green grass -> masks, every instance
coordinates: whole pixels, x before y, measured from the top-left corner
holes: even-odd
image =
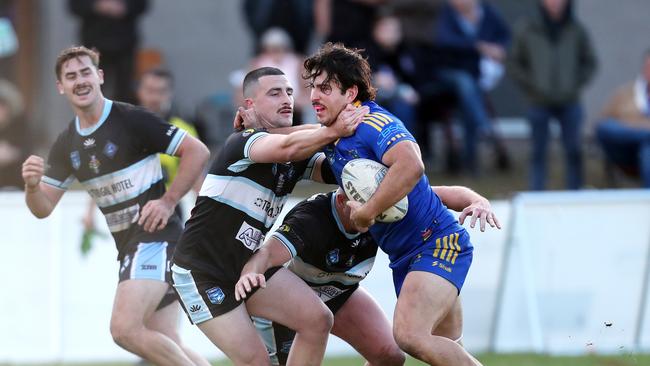
[[[650,365],[650,355],[598,356],[568,357],[556,357],[541,355],[520,354],[508,355],[501,355],[489,354],[478,357],[485,366],[643,366]],[[329,358],[324,361],[323,366],[346,366],[363,365],[363,359],[356,357],[350,357],[346,358]],[[405,365],[410,366],[423,365],[425,364],[413,359],[409,359]],[[228,361],[215,363],[214,365],[223,366],[231,365]]]
[[[598,356],[558,357],[542,355],[526,354],[514,354],[510,355],[496,354],[485,354],[478,357],[485,366],[643,366],[650,365],[650,355],[637,355],[633,354],[613,356]],[[347,357],[343,358],[328,358],[323,362],[323,366],[350,366],[363,365],[363,360],[358,357]],[[57,364],[48,366],[130,366],[134,364],[120,363],[106,363],[98,364]],[[424,364],[410,358],[405,365],[409,366],[424,365]],[[228,361],[219,361],[212,364],[215,366],[229,366],[233,364]],[[9,366],[9,364],[0,364],[0,366]]]

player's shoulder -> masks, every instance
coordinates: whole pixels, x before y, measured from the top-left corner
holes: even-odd
[[[324,214],[331,212],[331,207],[330,203],[332,198],[332,192],[328,193],[318,193],[300,202],[289,212],[287,216],[296,219],[313,221],[314,220],[321,222]]]
[[[257,137],[264,134],[269,134],[267,130],[262,128],[258,129],[251,128],[249,129],[240,130],[232,132],[226,140],[226,144],[230,144],[234,143],[248,140],[254,137]]]
[[[124,102],[113,101],[112,108],[111,112],[116,112],[114,113],[125,118],[134,117],[145,116],[150,117],[154,117],[158,118],[156,115],[143,107]]]
[[[64,144],[68,145],[72,143],[72,142],[78,134],[77,132],[76,121],[75,119],[71,119],[68,123],[64,129],[58,134],[55,141],[55,145],[60,144]]]
[[[367,129],[373,129],[378,132],[382,132],[388,126],[395,126],[396,122],[400,121],[397,117],[373,101],[363,103],[363,105],[368,106],[370,110],[368,114],[365,115],[362,121],[362,125]]]

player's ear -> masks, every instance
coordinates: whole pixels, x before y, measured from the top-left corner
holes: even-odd
[[[62,83],[59,81],[61,80],[57,80],[56,82],[56,86],[59,93],[59,94],[63,95],[64,93],[64,91]]]
[[[358,95],[358,86],[356,85],[354,85],[352,86],[346,90],[345,95],[346,93],[346,99],[349,101],[347,102],[351,102],[355,101]]]
[[[243,105],[245,109],[249,109],[253,107],[254,103],[252,99],[250,98],[245,98],[244,101],[244,105]]]
[[[337,203],[341,205],[345,205],[346,201],[348,201],[348,199],[344,191],[340,188],[338,188],[336,194],[337,192],[336,197]]]
[[[104,74],[103,70],[98,68],[97,71],[99,78],[99,84],[102,85],[104,84]]]

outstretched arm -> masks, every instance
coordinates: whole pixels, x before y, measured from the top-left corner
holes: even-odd
[[[291,254],[283,244],[277,239],[271,236],[267,241],[248,261],[242,269],[241,276],[235,287],[235,296],[237,300],[246,298],[248,293],[255,287],[265,288],[266,285],[265,280],[264,273],[270,268],[282,265],[291,259]]]
[[[501,229],[501,225],[495,214],[492,210],[490,203],[486,198],[466,187],[460,186],[432,186],[433,191],[439,196],[441,200],[448,208],[461,213],[459,217],[459,223],[462,225],[467,216],[472,216],[470,227],[474,228],[478,219],[481,231],[485,231],[486,221],[491,227]]]
[[[258,163],[283,162],[304,160],[310,157],[315,153],[323,146],[334,141],[338,138],[351,135],[356,129],[363,117],[368,111],[368,107],[357,108],[350,106],[340,113],[335,123],[329,126],[318,128],[307,128],[296,131],[286,135],[278,134],[270,134],[255,141],[251,147],[250,154],[251,159]]]

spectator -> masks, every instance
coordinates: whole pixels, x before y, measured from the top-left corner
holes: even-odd
[[[15,82],[16,77],[14,67],[15,67],[16,55],[18,53],[19,45],[14,22],[17,4],[13,1],[5,0],[0,0],[0,79],[4,79]]]
[[[252,33],[254,41],[254,50],[253,54],[257,55],[260,51],[260,41],[262,36],[268,29],[276,27],[285,30],[290,37],[295,50],[302,55],[306,54],[312,35],[314,27],[314,20],[313,0],[245,0],[243,3],[243,12],[247,23]]]
[[[18,189],[23,187],[23,182],[21,173],[22,169],[22,162],[29,156],[28,141],[29,131],[22,114],[24,109],[22,96],[14,85],[5,80],[0,80],[0,172],[0,188]]]
[[[144,72],[138,85],[137,96],[140,105],[150,111],[167,121],[171,124],[187,132],[194,137],[199,137],[194,126],[173,113],[172,107],[174,82],[173,75],[167,70],[160,68],[155,68]],[[179,158],[164,154],[160,154],[160,159],[163,170],[163,178],[167,188],[176,176],[179,162]],[[196,182],[194,189],[195,193],[199,191],[201,182]]]
[[[230,73],[228,81],[231,89],[226,91],[217,91],[203,99],[197,106],[195,116],[195,126],[200,138],[208,147],[211,153],[211,161],[215,160],[220,149],[226,139],[233,131],[233,119],[236,114],[238,106],[244,106],[244,100],[242,86],[246,71],[240,69]]]
[[[603,119],[596,128],[596,135],[608,159],[628,173],[640,173],[643,187],[650,188],[650,59],[650,50],[647,50],[644,55],[642,74],[634,80],[618,88],[606,105],[602,115]]]
[[[133,102],[132,86],[134,75],[135,56],[139,41],[137,22],[141,15],[145,13],[148,7],[148,0],[69,0],[68,4],[71,12],[80,18],[81,22],[80,33],[80,40],[84,46],[97,49],[101,55],[102,63],[101,67],[104,71],[105,79],[103,89],[108,97],[120,101]]]
[[[287,33],[281,28],[269,28],[262,36],[260,42],[261,52],[251,62],[250,70],[257,69],[263,67],[274,67],[283,71],[289,81],[290,85],[294,86],[293,94],[294,98],[294,125],[299,124],[304,121],[302,113],[311,107],[311,104],[305,82],[302,78],[303,62],[303,57],[294,52],[291,39]]]
[[[373,28],[371,45],[367,50],[368,60],[373,71],[373,83],[378,89],[376,98],[378,103],[387,106],[404,124],[411,133],[415,133],[416,104],[420,101],[417,93],[409,83],[414,76],[414,65],[409,53],[405,49],[403,41],[400,20],[391,14],[382,14],[376,20]]]
[[[511,74],[527,95],[531,104],[528,116],[531,125],[533,145],[531,168],[530,188],[534,190],[545,190],[547,163],[546,154],[547,150],[550,118],[555,118],[561,126],[563,143],[566,157],[566,184],[568,189],[579,189],[583,182],[583,175],[581,126],[583,121],[583,112],[579,97],[584,87],[594,75],[597,62],[591,42],[585,28],[574,16],[572,0],[539,0],[539,13],[536,17],[524,20],[517,26],[509,65]]]
[[[343,43],[346,47],[365,49],[369,47],[372,36],[373,23],[379,12],[379,6],[387,2],[386,0],[315,0],[315,20],[317,31],[321,39],[327,42],[337,43],[338,42]]]
[[[477,149],[479,137],[484,136],[495,142],[498,159],[504,160],[505,150],[496,138],[485,104],[485,89],[494,87],[499,71],[506,56],[506,49],[510,41],[510,29],[496,9],[483,0],[448,0],[443,6],[436,26],[435,41],[440,56],[439,68],[435,73],[435,80],[452,93],[458,105],[464,125],[465,132],[464,161],[465,168],[472,174],[478,173],[479,166]]]

